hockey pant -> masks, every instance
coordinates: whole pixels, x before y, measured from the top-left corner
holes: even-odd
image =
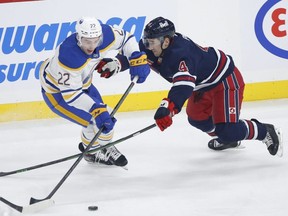
[[[233,73],[215,87],[205,92],[195,91],[188,100],[186,111],[189,123],[193,126],[201,130],[211,136],[216,136],[223,143],[228,143],[248,139],[256,139],[263,140],[266,134],[266,130],[263,125],[250,120],[240,120],[239,117],[242,103],[245,84],[241,75],[236,66]]]
[[[81,137],[82,142],[86,147],[90,143],[93,138],[98,131],[99,130],[93,120],[91,120],[91,116],[88,110],[86,111],[81,109],[77,109],[77,108],[66,103],[61,94],[62,93],[55,93],[51,94],[46,92],[42,88],[42,94],[45,102],[52,111],[59,116],[68,120],[72,122],[82,126]],[[99,144],[102,145],[108,144],[113,139],[114,130],[112,130],[106,134],[102,133],[93,145],[91,149],[97,147]],[[84,92],[87,94],[96,102],[103,102],[101,97],[97,89],[92,85]],[[107,107],[108,112],[112,108]]]

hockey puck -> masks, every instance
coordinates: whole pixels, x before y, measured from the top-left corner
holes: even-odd
[[[97,211],[98,210],[98,206],[89,206],[88,209],[90,211]]]

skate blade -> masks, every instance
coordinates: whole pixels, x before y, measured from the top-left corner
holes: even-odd
[[[279,141],[279,145],[278,150],[276,154],[278,155],[276,156],[282,157],[283,155],[283,137],[282,130],[279,128],[277,128],[275,129],[278,136]]]
[[[126,166],[121,166],[121,168],[122,168],[127,171],[128,171],[128,166],[124,165]]]
[[[128,166],[117,166],[112,164],[110,165],[100,163],[90,162],[87,161],[87,163],[88,165],[100,168],[113,168],[117,167],[117,168],[119,167],[123,169],[128,171]]]
[[[242,146],[242,142],[240,145],[234,148],[235,149],[245,149],[246,148],[243,144]]]
[[[222,151],[227,150],[236,150],[245,149],[246,148],[242,143],[242,141],[238,146],[225,149]]]

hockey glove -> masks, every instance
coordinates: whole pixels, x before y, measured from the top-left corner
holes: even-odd
[[[157,126],[159,127],[162,132],[172,124],[172,118],[176,113],[177,115],[178,111],[175,107],[175,104],[168,98],[164,98],[161,102],[160,106],[157,110],[154,116],[154,118],[156,121]]]
[[[113,128],[117,120],[113,117],[111,119],[111,117],[106,108],[106,105],[101,103],[99,104],[95,104],[91,107],[90,112],[94,119],[95,119],[96,125],[99,129],[102,127],[104,127],[102,131],[104,133],[109,133]]]
[[[143,52],[136,51],[135,53],[134,51],[129,59],[130,67],[130,72],[131,80],[133,80],[135,76],[137,76],[139,77],[137,81],[137,83],[143,83],[146,79],[150,72],[150,68],[148,64],[147,63],[147,55]]]
[[[117,74],[121,69],[121,65],[120,61],[116,58],[103,58],[98,64],[95,69],[98,73],[102,74],[99,76],[106,78],[110,78],[112,76]]]

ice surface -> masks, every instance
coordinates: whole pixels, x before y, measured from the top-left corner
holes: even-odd
[[[129,159],[128,171],[117,167],[108,168],[90,165],[82,160],[53,197],[56,205],[32,215],[44,216],[155,216],[286,216],[288,211],[288,155],[285,151],[285,146],[288,141],[288,99],[243,103],[242,118],[249,119],[253,117],[263,122],[269,122],[281,127],[284,135],[284,154],[282,158],[269,155],[265,145],[258,141],[243,141],[244,149],[235,149],[217,152],[208,149],[207,144],[209,137],[203,133],[191,127],[186,120],[185,109],[175,117],[173,125],[162,133],[157,127],[117,145],[118,149]],[[80,137],[80,127],[62,119],[50,119],[4,123],[0,124],[0,138],[1,142],[0,159],[0,171],[11,171],[79,153],[77,147]],[[69,161],[39,169],[3,177],[0,177],[0,195],[13,203],[24,206],[28,205],[31,196],[40,200],[49,194],[75,161],[75,159]],[[154,111],[144,111],[140,112],[116,113],[117,122],[114,140],[126,136],[154,123],[153,119]],[[0,202],[0,216],[22,215]],[[100,209],[94,212],[88,211],[89,205],[97,205]]]

